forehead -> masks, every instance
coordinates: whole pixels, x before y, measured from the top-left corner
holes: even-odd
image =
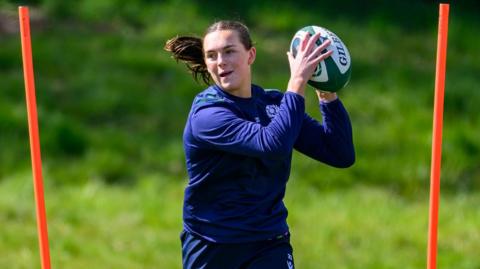
[[[215,31],[207,34],[204,38],[203,45],[205,51],[213,51],[220,50],[226,47],[235,46],[240,46],[242,45],[236,32],[232,30],[218,30],[220,31]]]

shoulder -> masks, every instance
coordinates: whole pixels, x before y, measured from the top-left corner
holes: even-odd
[[[219,124],[225,121],[230,121],[237,117],[239,113],[233,101],[220,92],[215,86],[211,86],[196,95],[194,99],[189,117],[191,122],[197,124],[204,125]]]
[[[283,97],[284,95],[284,93],[277,89],[273,89],[269,88],[265,89],[261,87],[256,85],[252,85],[256,92],[260,97],[262,99],[266,101],[268,102],[266,103],[279,103]]]
[[[198,94],[197,94],[195,98],[194,97],[193,105],[200,105],[209,104],[222,103],[227,102],[227,99],[222,95],[212,86],[209,87]]]
[[[229,99],[228,99],[217,90],[214,86],[210,86],[195,96],[195,97],[192,104],[192,112],[195,112],[201,109],[209,107],[213,107],[217,106],[222,107],[229,106],[231,102]]]

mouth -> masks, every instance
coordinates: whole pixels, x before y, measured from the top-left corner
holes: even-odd
[[[219,76],[222,78],[223,78],[233,73],[233,71],[225,71],[220,73],[219,72]]]

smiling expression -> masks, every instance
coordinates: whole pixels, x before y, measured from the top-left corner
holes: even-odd
[[[209,73],[216,84],[229,93],[241,97],[251,97],[251,72],[250,65],[255,61],[256,51],[254,47],[248,49],[241,43],[237,32],[233,30],[221,30],[207,34],[204,38],[203,44],[205,61]]]

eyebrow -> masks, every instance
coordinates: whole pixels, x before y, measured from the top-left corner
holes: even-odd
[[[219,49],[220,50],[224,50],[234,47],[236,47],[236,45],[232,44],[228,45],[227,45]],[[216,51],[217,50],[209,50],[204,53],[208,53]]]

